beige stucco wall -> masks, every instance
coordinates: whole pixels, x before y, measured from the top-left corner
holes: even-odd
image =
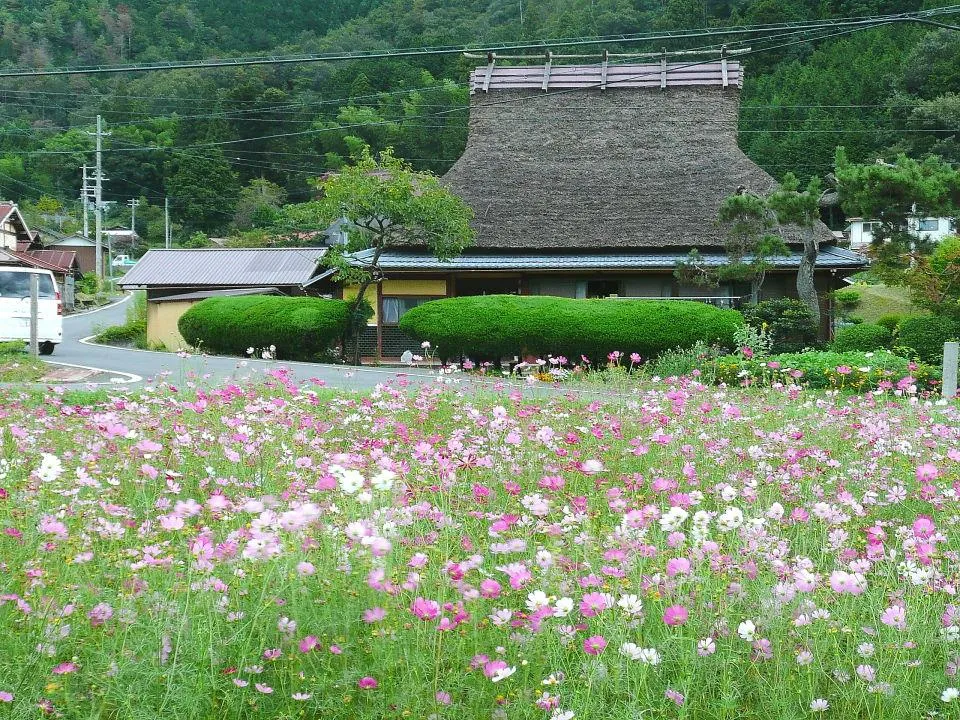
[[[195,301],[173,301],[169,302],[147,302],[147,339],[150,344],[162,344],[169,350],[176,350],[186,348],[187,344],[179,333],[177,324],[179,319],[186,311],[192,307]]]
[[[382,280],[382,296],[428,296],[445,297],[447,293],[447,279],[398,279],[400,280]],[[374,315],[367,323],[371,326],[376,326],[377,320],[376,285],[370,285],[364,295],[374,308]],[[350,301],[355,299],[358,291],[357,286],[348,286],[343,289],[343,300]]]

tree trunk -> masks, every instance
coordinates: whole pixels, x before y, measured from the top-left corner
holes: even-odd
[[[369,277],[360,284],[357,295],[351,307],[350,316],[352,321],[362,302],[366,291],[374,282],[378,282],[382,279],[382,275],[378,263],[384,248],[378,242],[374,255],[371,259],[369,265]],[[353,364],[357,366],[361,366],[361,354],[359,342],[359,337],[360,331],[358,331],[354,339],[355,346]],[[377,315],[378,327],[382,319]]]
[[[797,291],[799,299],[806,305],[819,328],[821,321],[820,303],[815,284],[814,270],[819,250],[819,245],[811,230],[805,234],[803,252],[797,275]]]

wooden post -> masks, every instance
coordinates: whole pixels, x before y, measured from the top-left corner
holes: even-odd
[[[943,371],[942,396],[947,399],[951,400],[955,398],[957,394],[958,374],[958,357],[960,357],[960,343],[956,342],[946,342],[944,346]]]
[[[30,334],[29,349],[30,354],[35,357],[39,356],[38,322],[39,302],[39,274],[33,271],[30,275],[30,323],[29,330]]]
[[[376,334],[377,342],[377,363],[382,362],[383,352],[383,307],[382,282],[377,282],[376,298],[377,320]]]

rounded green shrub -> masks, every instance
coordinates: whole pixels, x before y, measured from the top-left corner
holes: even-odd
[[[425,303],[407,312],[400,320],[400,329],[419,340],[429,341],[443,358],[467,356],[477,359],[498,359],[515,355],[564,356],[577,363],[582,355],[597,363],[605,362],[608,354],[616,350],[649,358],[669,349],[691,346],[698,341],[732,348],[734,331],[744,323],[737,311],[719,309],[706,304],[686,301],[586,300],[540,296],[490,295],[485,296],[450,298]]]
[[[830,347],[833,352],[863,351],[865,352],[889,348],[893,339],[891,331],[885,327],[879,325],[865,323],[844,328],[838,331]]]
[[[276,357],[287,359],[311,359],[344,335],[348,328],[351,305],[345,301],[306,297],[259,296],[239,297],[218,297],[206,299],[196,304],[180,317],[178,324],[179,332],[190,346],[222,354],[245,355],[250,347],[260,349],[275,346]]]
[[[896,314],[883,314],[876,320],[876,324],[886,328],[893,334],[897,332],[899,327],[905,319],[904,316]]]
[[[944,343],[960,339],[960,322],[940,316],[925,316],[907,319],[899,327],[898,345],[911,351],[925,362],[936,364],[942,361]]]

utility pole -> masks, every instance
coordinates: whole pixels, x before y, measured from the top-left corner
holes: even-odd
[[[95,208],[95,259],[98,284],[102,285],[104,277],[103,268],[102,222],[103,218],[102,184],[105,179],[102,170],[102,137],[110,135],[102,131],[102,117],[98,115],[95,135],[96,141],[96,157],[94,197]]]
[[[131,226],[130,228],[133,235],[137,234],[136,233],[136,210],[139,205],[139,199],[130,199],[127,204],[131,210]],[[133,240],[131,236],[131,247],[133,247]]]
[[[89,238],[89,220],[88,216],[89,196],[90,191],[88,185],[89,178],[87,174],[88,166],[84,165],[82,168],[82,189],[81,198],[83,217],[83,237]]]
[[[169,198],[165,198],[165,249],[171,249],[172,242],[172,238],[170,225],[169,206]]]

